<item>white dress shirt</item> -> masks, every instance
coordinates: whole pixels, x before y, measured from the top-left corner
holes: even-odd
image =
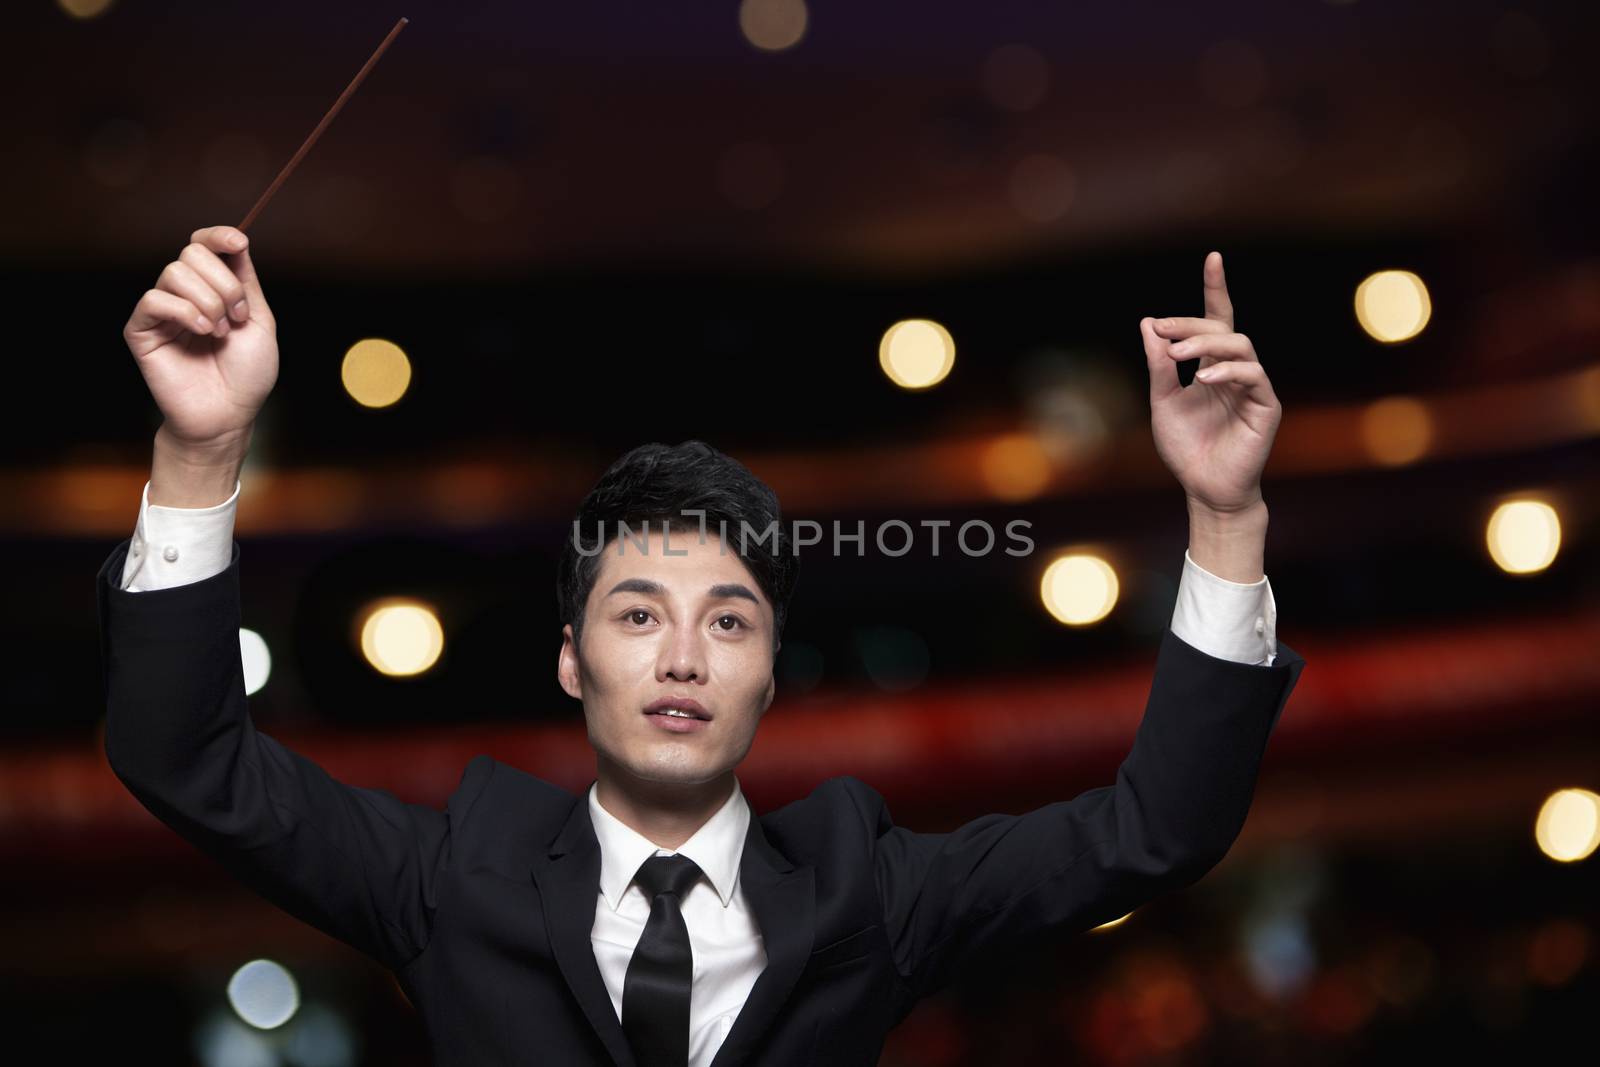
[[[767,961],[762,934],[739,886],[739,870],[750,812],[736,780],[728,800],[677,851],[693,860],[703,872],[679,903],[690,938],[693,961],[688,1067],[707,1067],[718,1052]],[[654,855],[671,855],[603,809],[597,798],[597,785],[590,785],[588,803],[601,854],[600,886],[591,938],[594,953],[620,1022],[626,972],[651,911],[651,902],[633,877],[645,860]]]
[[[750,814],[736,779],[729,800],[677,851],[692,858],[703,873],[680,902],[693,953],[689,1067],[708,1067],[766,964],[764,941],[739,884],[739,868]],[[149,505],[147,481],[122,578],[122,589],[135,592],[173,587],[205,579],[225,570],[230,562],[239,484],[226,502],[196,509]],[[1245,584],[1224,579],[1195,564],[1186,549],[1171,628],[1187,644],[1214,657],[1269,667],[1276,657],[1276,605],[1267,577]],[[656,854],[669,854],[601,808],[592,784],[587,799],[602,858],[591,944],[619,1021],[627,967],[650,913],[651,902],[631,879],[645,859]]]

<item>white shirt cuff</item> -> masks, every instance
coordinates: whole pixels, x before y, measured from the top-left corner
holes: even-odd
[[[1274,597],[1266,575],[1255,583],[1237,583],[1214,574],[1194,562],[1187,549],[1171,627],[1178,637],[1195,648],[1213,657],[1254,665],[1271,666],[1277,655],[1276,630],[1277,613]]]
[[[237,480],[232,496],[222,503],[206,508],[186,508],[152,505],[148,502],[149,481],[143,491],[138,519],[125,561],[121,589],[134,592],[157,590],[196,582],[225,571],[232,560],[232,543],[240,484]]]

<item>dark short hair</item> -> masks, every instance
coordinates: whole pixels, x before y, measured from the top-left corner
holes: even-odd
[[[574,529],[566,531],[559,563],[556,593],[562,622],[572,625],[575,645],[581,636],[585,607],[599,570],[602,553],[595,551],[597,536],[611,543],[623,522],[634,537],[642,536],[647,520],[651,531],[698,532],[703,528],[711,539],[725,530],[728,547],[739,555],[774,609],[773,650],[777,651],[800,563],[784,528],[776,493],[738,461],[699,440],[687,440],[673,447],[654,442],[633,448],[610,466],[580,504]]]

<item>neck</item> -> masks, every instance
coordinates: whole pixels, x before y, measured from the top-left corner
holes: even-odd
[[[732,769],[706,782],[684,783],[649,781],[633,775],[600,755],[597,759],[596,799],[607,812],[660,848],[675,851],[715,814],[732,795],[736,780]]]

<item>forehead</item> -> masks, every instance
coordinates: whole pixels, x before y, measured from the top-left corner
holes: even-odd
[[[767,604],[766,596],[734,545],[726,545],[715,531],[708,531],[703,542],[698,531],[674,531],[665,539],[658,529],[652,528],[647,541],[639,531],[627,539],[613,538],[597,557],[598,566],[592,596],[604,598],[619,581],[632,578],[646,578],[664,586],[668,595],[694,599],[705,595],[713,585],[738,584],[747,587],[763,605]]]

